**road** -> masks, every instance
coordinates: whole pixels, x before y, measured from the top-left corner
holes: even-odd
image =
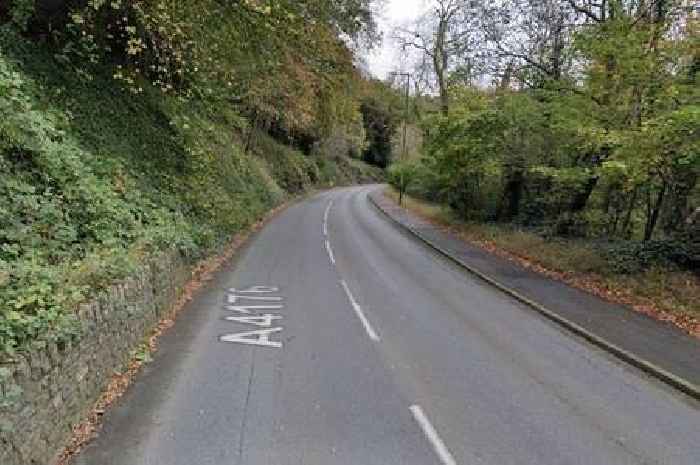
[[[700,412],[699,405],[573,336],[494,289],[478,281],[401,232],[369,204],[366,196],[372,186],[331,190],[296,204],[274,218],[188,307],[161,342],[161,349],[118,406],[107,415],[103,432],[74,462],[80,465],[471,465],[541,465],[700,464]]]

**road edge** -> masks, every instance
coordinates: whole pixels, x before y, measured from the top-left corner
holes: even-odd
[[[372,193],[368,193],[367,197],[370,203],[393,223],[397,225],[403,230],[408,232],[430,248],[488,284],[524,304],[549,320],[554,322],[599,348],[604,350],[614,356],[696,400],[700,401],[700,387],[610,342],[527,297],[499,282],[495,279],[470,265],[452,254],[429,239],[413,228],[399,221],[381,207],[373,198]]]
[[[61,447],[54,458],[49,461],[50,465],[71,465],[82,450],[100,434],[106,413],[115,408],[137,378],[142,375],[145,367],[152,362],[152,358],[158,350],[158,342],[178,321],[181,314],[185,312],[190,301],[205,290],[215,276],[225,267],[235,263],[270,221],[275,219],[291,207],[318,195],[333,191],[341,186],[319,187],[290,196],[274,207],[265,212],[258,220],[234,234],[229,239],[223,246],[212,250],[211,254],[191,265],[191,276],[181,288],[182,293],[174,303],[167,308],[155,324],[142,339],[142,343],[129,353],[124,368],[109,377],[97,400],[93,402],[77,423],[73,425],[71,437]],[[135,353],[140,347],[144,350],[142,354]]]

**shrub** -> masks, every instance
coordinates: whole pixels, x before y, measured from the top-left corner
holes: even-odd
[[[620,241],[606,247],[605,254],[611,266],[616,272],[630,274],[657,267],[678,267],[690,269],[695,259],[690,244],[683,241],[668,239],[654,240],[641,242],[637,241]]]
[[[399,193],[399,203],[401,204],[408,189],[414,182],[420,170],[418,163],[411,161],[403,161],[405,162],[396,163],[391,165],[388,172],[388,177],[389,183],[397,189]]]

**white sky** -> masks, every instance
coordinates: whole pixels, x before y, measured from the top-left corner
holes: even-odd
[[[390,71],[397,70],[400,66],[400,50],[393,41],[391,35],[394,27],[416,19],[426,8],[427,0],[386,0],[386,4],[381,15],[377,18],[380,28],[383,33],[384,39],[381,47],[371,53],[367,57],[367,61],[370,70],[377,78],[384,79]]]

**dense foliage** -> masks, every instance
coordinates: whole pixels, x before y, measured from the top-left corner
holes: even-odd
[[[465,219],[506,222],[530,227],[544,234],[605,239],[620,271],[671,263],[696,269],[700,263],[700,186],[700,102],[697,82],[698,62],[697,16],[679,2],[633,2],[609,0],[592,7],[584,2],[548,0],[540,3],[526,0],[495,2],[503,17],[516,18],[510,23],[488,23],[480,31],[483,49],[494,53],[468,56],[471,61],[479,59],[496,85],[488,89],[469,86],[456,75],[449,90],[449,110],[424,118],[425,154],[408,188],[415,194],[446,202]],[[494,11],[485,7],[475,10],[486,24]],[[479,29],[469,29],[472,36],[479,36]],[[520,20],[522,29],[510,30]],[[497,33],[489,34],[489,24]]]
[[[392,139],[396,130],[396,122],[394,116],[382,99],[371,96],[363,101],[361,107],[367,140],[367,145],[363,152],[363,159],[367,162],[380,167],[385,168],[391,163],[392,147]]]
[[[174,248],[194,259],[214,249],[288,196],[317,186],[377,179],[381,174],[347,155],[359,155],[365,145],[360,106],[362,79],[355,70],[349,41],[372,40],[373,22],[365,1],[256,2],[99,0],[35,1],[14,0],[0,11],[0,77],[0,353],[4,357],[28,345],[48,340],[64,341],[78,335],[74,312],[78,305],[105,286],[135,270],[149,256]]]

